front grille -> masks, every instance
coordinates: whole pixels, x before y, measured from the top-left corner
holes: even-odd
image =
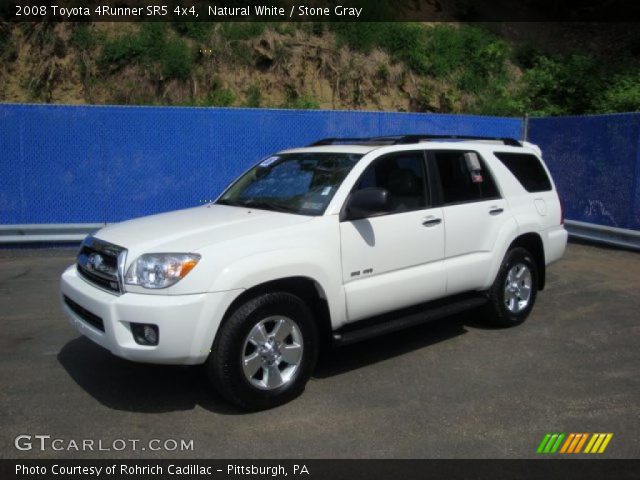
[[[67,306],[75,313],[87,323],[100,331],[104,332],[104,322],[101,318],[82,307],[66,296],[64,296],[64,301]]]
[[[89,236],[84,240],[77,258],[77,268],[79,275],[89,282],[105,290],[115,293],[121,293],[120,285],[119,262],[124,260],[120,258],[126,253],[125,249],[116,245]]]
[[[77,266],[78,273],[84,278],[90,282],[99,286],[104,289],[115,292],[119,292],[117,277],[115,280],[102,277],[95,274],[79,264]]]

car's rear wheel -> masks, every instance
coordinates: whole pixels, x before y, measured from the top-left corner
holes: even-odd
[[[489,301],[487,305],[488,316],[492,323],[500,327],[508,327],[517,325],[525,321],[532,309],[537,296],[538,273],[535,260],[528,250],[521,247],[516,247],[507,252],[493,285],[489,292]]]
[[[229,401],[246,410],[257,410],[271,408],[289,401],[302,393],[316,363],[318,351],[318,336],[313,316],[304,302],[297,296],[284,292],[262,294],[249,300],[234,311],[220,328],[207,363],[207,371],[218,392]]]

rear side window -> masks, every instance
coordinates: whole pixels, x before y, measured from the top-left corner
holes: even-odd
[[[550,180],[539,159],[535,156],[531,154],[510,153],[500,152],[494,152],[494,154],[510,171],[528,192],[536,192],[549,191],[552,189]]]
[[[465,159],[465,151],[437,151],[432,153],[441,182],[442,194],[444,204],[452,204],[472,202],[501,198],[491,175],[481,158],[478,158],[481,168],[477,170],[470,170]]]

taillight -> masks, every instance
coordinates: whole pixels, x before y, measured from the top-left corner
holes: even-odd
[[[560,207],[560,211],[561,215],[560,222],[561,225],[564,225],[565,218],[564,217],[564,205],[562,200],[559,196],[558,198],[559,198]]]

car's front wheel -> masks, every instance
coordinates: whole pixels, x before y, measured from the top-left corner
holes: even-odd
[[[220,328],[207,363],[207,371],[218,392],[229,401],[246,410],[258,410],[271,408],[289,401],[302,393],[316,363],[318,351],[318,337],[316,325],[307,305],[298,297],[286,292],[264,293],[251,299],[236,309]]]

